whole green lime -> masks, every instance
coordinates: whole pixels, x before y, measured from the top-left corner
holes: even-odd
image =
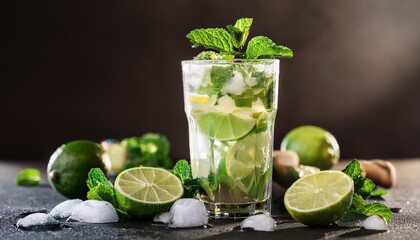
[[[291,150],[296,152],[299,156],[300,164],[318,167],[322,170],[327,170],[332,168],[336,164],[337,164],[340,156],[340,152],[338,143],[335,137],[331,133],[324,129],[319,127],[309,125],[305,125],[296,128],[287,133],[287,134],[282,141],[280,146],[281,150]]]
[[[75,198],[86,199],[88,190],[86,181],[88,176],[88,172],[93,168],[100,168],[106,175],[108,172],[109,164],[106,164],[102,157],[104,151],[100,145],[94,142],[86,140],[77,140],[65,144],[61,146],[54,152],[50,158],[47,169],[47,174],[49,182],[53,189],[54,189],[61,194],[69,198]]]

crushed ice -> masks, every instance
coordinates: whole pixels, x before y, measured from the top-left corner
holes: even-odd
[[[160,213],[154,216],[153,221],[154,222],[160,222],[166,224],[168,224],[170,220],[171,216],[171,213],[169,212],[162,212],[164,213]]]
[[[387,230],[387,223],[383,217],[376,215],[372,215],[364,220],[362,224],[362,227],[368,230]]]
[[[118,216],[116,211],[112,204],[106,201],[88,200],[81,203],[74,208],[70,217],[69,220],[88,223],[107,223],[118,222]]]
[[[274,231],[276,227],[276,221],[271,217],[267,215],[263,214],[259,214],[257,215],[251,216],[244,219],[240,224],[241,230],[248,229],[250,228],[256,231]]]

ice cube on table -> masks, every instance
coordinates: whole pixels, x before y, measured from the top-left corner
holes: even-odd
[[[49,215],[56,219],[60,219],[67,218],[70,216],[71,216],[73,209],[78,205],[83,202],[81,199],[70,199],[72,200],[67,200],[61,203],[56,206],[50,211]]]
[[[276,221],[271,217],[265,214],[259,214],[257,215],[251,216],[244,219],[240,224],[241,230],[243,230],[247,228],[250,228],[256,231],[274,231],[276,228]]]
[[[70,217],[69,220],[88,223],[107,223],[118,222],[118,216],[116,211],[112,204],[106,201],[88,200],[81,203],[74,208]]]
[[[45,213],[33,213],[21,219],[17,222],[17,226],[20,228],[27,228],[39,226],[56,225],[60,224],[59,223],[59,221],[49,215]]]
[[[160,213],[154,216],[153,221],[154,222],[160,222],[166,224],[168,224],[170,220],[171,214],[170,212],[163,212],[161,213]]]
[[[383,217],[376,215],[372,215],[365,219],[362,224],[362,227],[368,230],[387,230],[387,223]]]
[[[170,210],[170,214],[169,227],[172,228],[186,228],[203,226],[208,224],[207,212],[204,204],[200,201],[195,199],[189,198],[183,198],[185,199],[180,199],[175,202],[172,206]]]

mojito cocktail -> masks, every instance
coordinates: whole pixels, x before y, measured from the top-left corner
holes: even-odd
[[[202,179],[203,189],[199,197],[205,204],[210,217],[221,218],[241,218],[261,212],[270,212],[272,167],[273,134],[277,105],[277,96],[279,68],[279,60],[273,59],[260,59],[256,60],[237,59],[233,60],[194,60],[182,62],[185,109],[188,120],[191,164],[193,177]]]

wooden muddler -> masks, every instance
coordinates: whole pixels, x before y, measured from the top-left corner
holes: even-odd
[[[364,172],[366,177],[370,179],[376,184],[386,188],[389,188],[394,187],[397,181],[397,174],[395,166],[391,163],[391,162],[383,160],[375,159],[373,160],[359,160],[359,162],[363,171]]]

